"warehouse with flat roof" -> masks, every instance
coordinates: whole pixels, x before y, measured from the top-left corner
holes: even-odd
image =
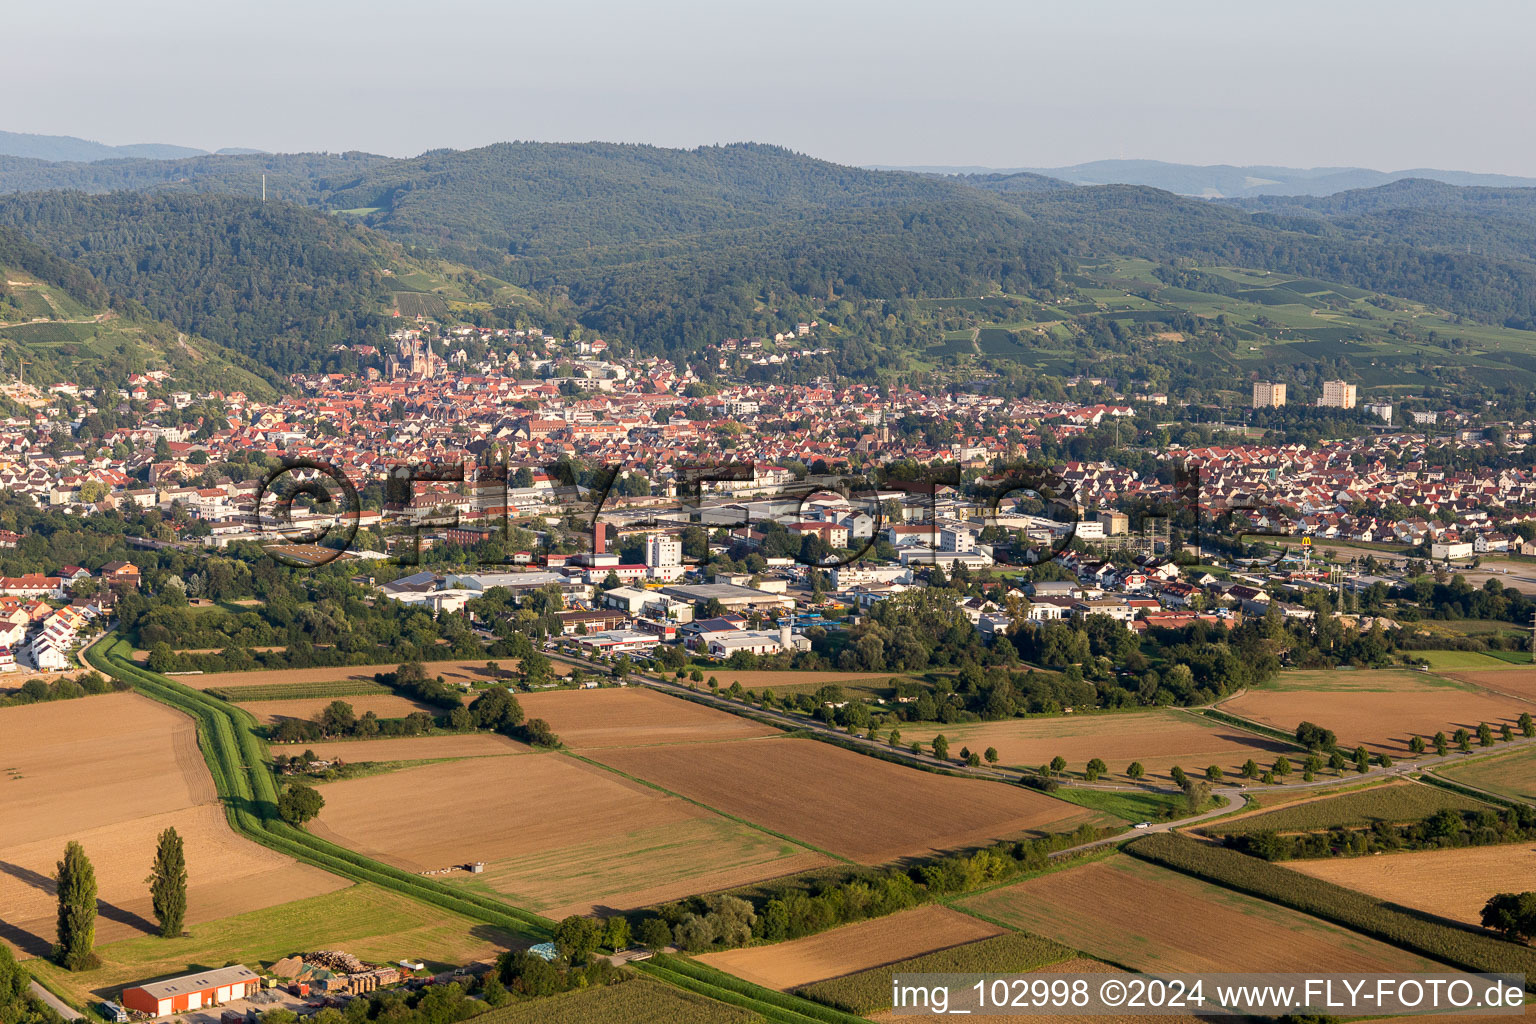
[[[242,964],[174,977],[125,988],[120,1001],[123,1006],[157,1017],[194,1010],[246,997],[257,992],[260,986],[259,976]]]

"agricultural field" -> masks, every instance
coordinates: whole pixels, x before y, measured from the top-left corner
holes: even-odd
[[[1211,824],[1203,830],[1215,835],[1252,833],[1261,831],[1290,832],[1318,830],[1334,827],[1365,827],[1378,822],[1401,824],[1419,821],[1443,809],[1462,811],[1492,809],[1489,805],[1462,795],[1428,785],[1404,781],[1375,786],[1335,796],[1304,800],[1271,810],[1237,816]]]
[[[1444,768],[1437,768],[1435,773],[1453,781],[1470,785],[1507,798],[1536,803],[1536,749],[1526,748],[1506,755],[1472,761],[1461,765],[1453,764]]]
[[[1132,761],[1140,761],[1152,781],[1171,783],[1170,770],[1175,764],[1194,774],[1213,762],[1233,776],[1250,757],[1266,767],[1280,754],[1295,755],[1295,750],[1286,744],[1177,710],[1160,710],[1143,712],[1022,718],[996,722],[950,724],[904,724],[900,731],[903,744],[916,740],[927,746],[939,732],[947,737],[953,757],[964,746],[978,753],[995,746],[1003,765],[1033,769],[1059,755],[1066,759],[1069,773],[1081,773],[1088,760],[1098,756],[1110,766],[1106,781],[1129,781],[1124,772]]]
[[[305,750],[312,751],[318,758],[348,762],[375,761],[406,761],[514,755],[528,753],[532,748],[502,735],[489,733],[380,738],[365,740],[344,740],[271,746],[272,752],[290,755]]]
[[[0,730],[6,738],[0,754],[0,805],[5,808],[0,840],[0,908],[4,908],[0,936],[28,957],[47,952],[55,937],[56,902],[51,880],[68,840],[78,840],[94,863],[99,889],[98,941],[106,943],[155,930],[145,879],[154,855],[157,834],[173,824],[185,841],[189,877],[188,922],[193,928],[219,918],[339,889],[348,882],[236,836],[230,829],[198,747],[192,719],[133,692],[88,698],[0,709]]]
[[[1467,670],[1459,670],[1449,673],[1450,677],[1464,683],[1469,684],[1502,696],[1536,703],[1536,669],[1526,665],[1499,663],[1494,659],[1488,659],[1495,662],[1494,666]],[[1528,709],[1536,715],[1536,707]]]
[[[629,909],[704,891],[728,888],[816,867],[829,862],[817,853],[563,754],[548,753],[518,757],[489,757],[443,762],[326,784],[324,811],[309,827],[320,836],[406,870],[443,873],[441,879],[506,897],[516,905],[556,918],[601,908]],[[477,861],[487,864],[481,875],[447,869]]]
[[[778,730],[722,711],[640,687],[583,690],[559,690],[517,694],[527,718],[544,718],[566,746],[579,750],[621,746],[638,746],[778,735]]]
[[[347,698],[372,695],[389,695],[392,691],[381,684],[362,680],[338,680],[340,681],[242,686],[206,690],[212,695],[231,702],[244,702],[278,700],[293,700],[311,698]]]
[[[374,682],[374,674],[395,672],[399,666],[395,663],[355,666],[338,666],[207,673],[175,676],[177,681],[200,690],[230,687],[356,680]],[[422,663],[428,677],[442,676],[450,684],[491,682],[492,678],[484,661],[443,660]],[[557,675],[568,674],[571,666],[560,662],[553,662],[551,671]],[[516,658],[499,661],[503,675],[516,667]]]
[[[255,968],[296,952],[339,947],[364,958],[382,962],[415,956],[437,969],[495,955],[516,942],[493,928],[376,886],[359,883],[331,892],[190,927],[187,935],[174,939],[145,936],[97,944],[101,968],[74,974],[45,961],[30,961],[27,966],[81,1005],[90,997],[115,997],[122,985],[187,970],[190,965],[241,962]]]
[[[1307,971],[1326,963],[1335,972],[1388,972],[1433,970],[1429,961],[1299,913],[1122,855],[1045,875],[957,901],[957,907],[1057,941],[1132,970],[1183,972],[1218,971]]]
[[[1453,678],[1461,678],[1460,673],[1478,671],[1497,671],[1520,668],[1517,664],[1482,652],[1446,650],[1448,651],[1422,651],[1414,652],[1414,657],[1423,659],[1428,662],[1432,671],[1449,675]]]
[[[1483,905],[1495,893],[1528,891],[1536,871],[1536,847],[1528,842],[1504,845],[1397,853],[1366,857],[1286,861],[1282,867],[1403,906],[1465,924],[1478,924]]]
[[[1017,786],[939,775],[897,765],[811,739],[780,737],[673,746],[614,748],[596,752],[593,756],[618,770],[764,828],[861,863],[876,864],[907,856],[923,856],[1027,833],[1070,831],[1082,824],[1111,824],[1117,820]]]
[[[973,917],[932,903],[885,917],[850,924],[799,939],[768,945],[728,950],[696,957],[700,962],[758,985],[783,991],[841,976],[857,973],[929,953],[1002,934],[1006,930]]]
[[[1208,1017],[1169,1015],[1077,1015],[1052,1013],[1049,1017],[1050,1024],[1197,1024],[1208,1021]],[[1030,969],[1029,974],[1082,974],[1091,973],[1108,974],[1127,973],[1112,965],[1083,957],[1076,957]],[[887,1011],[865,1015],[877,1024],[949,1024],[956,1018],[952,1015],[927,1015]],[[960,1007],[959,992],[953,992],[950,1004],[952,1008]],[[888,986],[885,978],[881,976],[880,981]],[[885,1001],[889,1001],[888,992]]]
[[[418,711],[434,715],[443,713],[441,708],[394,694],[341,697],[316,697],[300,699],[256,701],[237,705],[250,712],[259,725],[273,725],[285,719],[313,720],[333,701],[339,699],[350,705],[358,717],[372,711],[380,718],[402,718]]]
[[[491,1010],[475,1019],[483,1024],[755,1024],[763,1019],[747,1009],[732,1006],[640,977],[620,984],[582,990]]]
[[[1536,703],[1474,690],[1471,685],[1432,673],[1401,669],[1347,671],[1303,671],[1282,673],[1275,684],[1249,691],[1220,705],[1222,711],[1289,733],[1302,721],[1310,721],[1335,732],[1341,745],[1351,748],[1358,745],[1399,758],[1409,755],[1408,743],[1413,734],[1429,737],[1440,730],[1451,736],[1458,727],[1474,732],[1482,721],[1496,729],[1505,721],[1513,726],[1522,711],[1536,712]]]
[[[865,1014],[891,1007],[891,975],[895,973],[1021,973],[1075,957],[1075,951],[1043,938],[1005,931],[997,935],[880,966],[854,974],[839,977],[801,988],[799,995],[848,1012]]]

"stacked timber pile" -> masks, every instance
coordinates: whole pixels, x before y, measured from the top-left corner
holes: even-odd
[[[350,954],[343,951],[322,950],[306,955],[304,959],[307,963],[317,965],[340,974],[354,974],[367,972],[373,970],[375,965],[367,963]]]

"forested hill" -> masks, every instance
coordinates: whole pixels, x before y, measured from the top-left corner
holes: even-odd
[[[399,247],[372,233],[324,214],[282,203],[208,195],[121,193],[99,196],[70,193],[43,193],[12,197],[0,202],[0,224],[21,232],[56,255],[80,264],[109,292],[137,301],[159,318],[252,357],[282,373],[316,366],[316,356],[334,345],[381,339],[392,295],[388,272]]]
[[[0,194],[62,190],[101,193],[123,190],[153,190],[214,193],[260,199],[264,174],[268,199],[323,206],[325,193],[333,179],[340,184],[350,183],[370,167],[393,162],[391,158],[364,153],[337,153],[207,155],[181,159],[106,159],[93,162],[55,162],[13,155],[0,155]]]
[[[1376,188],[1348,191],[1325,197],[1273,197],[1237,201],[1233,205],[1258,214],[1262,223],[1266,215],[1322,221],[1343,235],[1367,239],[1386,240],[1477,255],[1536,260],[1536,188],[1459,187],[1421,179],[1409,179]]]
[[[1485,321],[1528,329],[1536,328],[1536,262],[1512,252],[1521,233],[1511,221],[1502,222],[1510,240],[1510,255],[1467,253],[1462,235],[1499,222],[1470,213],[1458,229],[1449,213],[1436,229],[1412,230],[1410,211],[1382,213],[1370,224],[1335,221],[1300,209],[1290,212],[1257,213],[1138,186],[1099,186],[1057,190],[1001,194],[1075,255],[1122,254],[1158,260],[1180,259],[1265,269],[1313,277],[1413,299]],[[1526,190],[1470,190],[1521,193]]]
[[[326,202],[334,209],[358,209],[370,224],[406,237],[485,247],[518,255],[547,255],[574,249],[640,242],[761,225],[766,222],[848,208],[866,208],[955,198],[961,190],[954,184],[930,177],[863,170],[814,159],[774,146],[743,144],[676,150],[643,145],[508,143],[467,151],[445,151],[372,167],[347,186],[330,188]]]
[[[1492,323],[1536,327],[1536,190],[1466,188],[1412,180],[1331,198],[1212,203],[1141,186],[1074,186],[1032,173],[949,177],[844,167],[772,146],[745,143],[680,151],[640,145],[508,143],[399,160],[366,154],[249,155],[62,165],[0,157],[0,206],[0,219],[57,255],[83,265],[107,288],[143,303],[157,316],[253,356],[282,373],[327,365],[336,346],[378,340],[406,267],[450,261],[474,290],[467,264],[492,283],[526,289],[546,314],[570,317],[644,351],[683,355],[732,335],[771,333],[786,320],[838,317],[838,344],[857,353],[844,371],[895,359],[915,327],[884,304],[997,291],[1060,298],[1074,257],[1131,256],[1275,270],[1413,299]],[[267,174],[269,202],[259,202],[261,174]],[[32,191],[50,180],[69,193]]]
[[[7,372],[25,360],[27,381],[43,385],[65,380],[112,387],[125,386],[131,374],[168,367],[186,384],[245,391],[264,398],[276,393],[269,379],[272,373],[263,364],[180,330],[149,312],[144,306],[123,295],[114,295],[86,269],[37,245],[15,229],[0,227],[0,364]]]

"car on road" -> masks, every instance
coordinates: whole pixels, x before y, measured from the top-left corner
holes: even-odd
[[[1133,826],[1134,829],[1143,830],[1150,828],[1150,823],[1145,821],[1137,823]]]

